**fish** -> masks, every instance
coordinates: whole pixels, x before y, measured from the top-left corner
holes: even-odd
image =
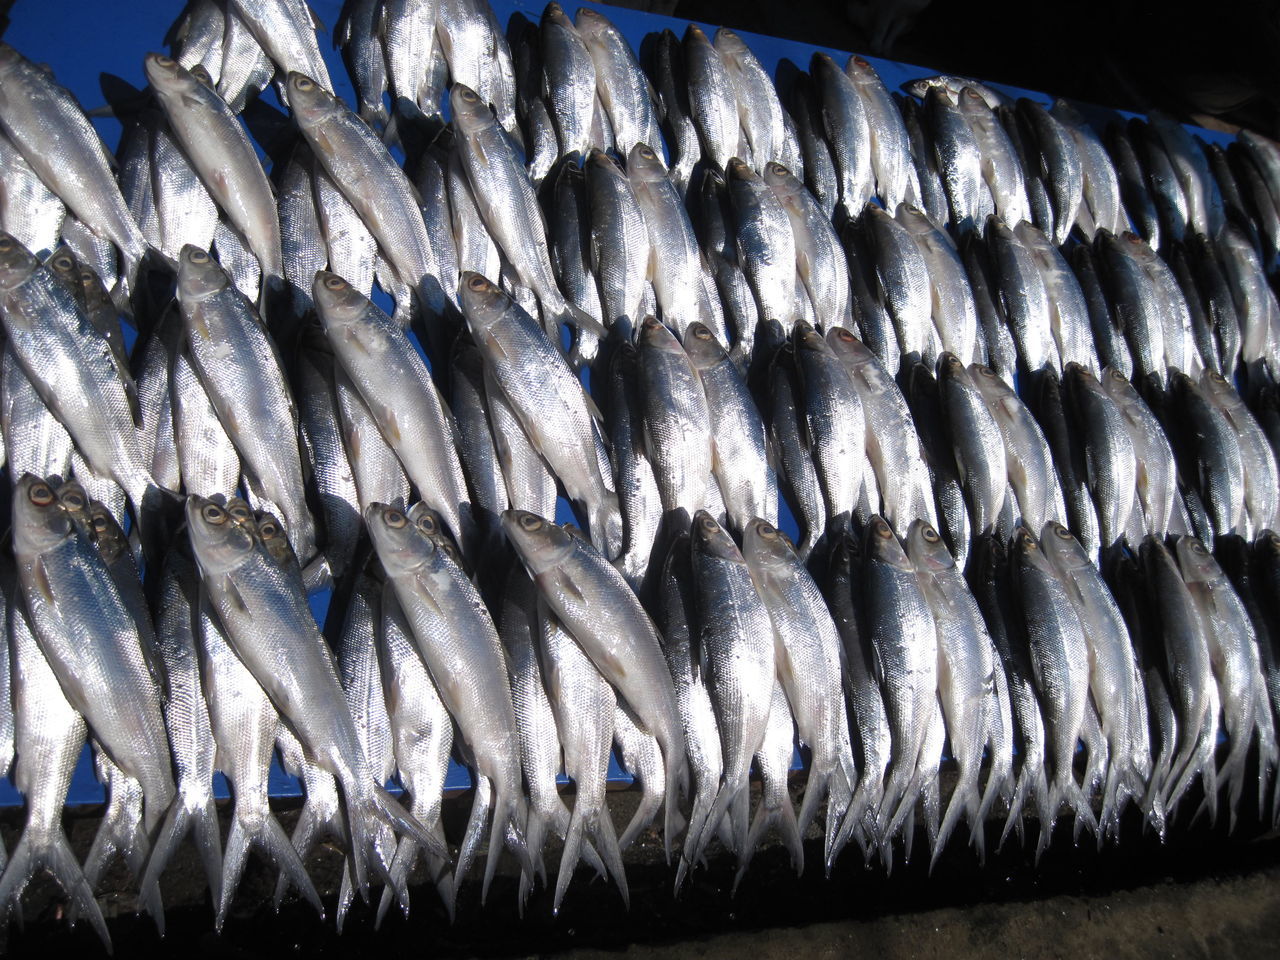
[[[711,332],[702,324],[691,324],[684,338],[683,346],[701,382],[711,420],[713,452],[711,470],[724,498],[730,527],[742,535],[754,518],[763,518],[773,524],[777,519],[777,484],[764,423],[744,380]]]
[[[218,418],[239,453],[251,492],[281,511],[293,548],[305,564],[316,552],[315,522],[306,504],[301,458],[297,437],[297,410],[277,349],[252,305],[233,287],[227,274],[209,253],[189,245],[183,248],[179,271],[178,294],[191,364],[207,394]]]
[[[636,145],[645,143],[657,152],[663,149],[651,87],[629,44],[614,24],[598,9],[580,6],[575,16],[575,25],[586,45],[595,67],[597,97],[607,116],[618,155],[629,156]]]
[[[542,89],[558,136],[560,157],[576,152],[585,157],[592,146],[591,137],[592,115],[595,107],[596,67],[590,50],[572,21],[558,3],[551,2],[544,8],[539,31],[542,59]]]
[[[333,660],[307,607],[301,584],[273,563],[258,540],[232,522],[227,510],[206,498],[189,497],[186,510],[194,550],[204,585],[227,633],[228,641],[293,729],[317,764],[340,781],[350,831],[352,867],[357,890],[366,888],[370,848],[378,822],[408,833],[443,856],[445,852],[437,838],[429,834],[374,780],[343,694]],[[373,864],[385,873],[385,865],[375,853]],[[294,691],[308,691],[304,697]]]
[[[447,302],[439,267],[407,176],[371,129],[324,88],[324,84],[302,73],[293,73],[288,80],[290,110],[319,163],[359,213],[400,280],[416,293],[421,310],[436,318],[446,310]]]
[[[176,794],[161,704],[161,691],[148,665],[139,629],[104,562],[84,532],[79,531],[46,482],[27,473],[14,487],[15,553],[23,596],[38,643],[65,692],[117,766],[140,783],[144,794],[144,824],[149,833],[159,826]]]
[[[0,74],[5,90],[4,104],[0,106],[0,129],[40,178],[92,232],[120,250],[125,266],[121,295],[127,295],[149,246],[131,216],[112,172],[110,155],[73,95],[47,72],[34,64],[8,44],[0,44]]]
[[[635,714],[638,722],[656,738],[662,751],[665,776],[664,848],[668,854],[675,835],[676,797],[687,788],[688,765],[674,685],[661,650],[655,626],[621,575],[590,543],[565,529],[525,511],[508,510],[503,516],[503,526],[520,559],[538,587],[538,593],[591,658],[600,671]]]
[[[596,150],[587,155],[584,166],[590,201],[590,239],[589,262],[599,285],[601,305],[606,326],[618,328],[628,338],[641,323],[647,273],[651,255],[648,228],[644,212],[625,172],[606,155]]]
[[[622,863],[619,843],[605,800],[605,782],[613,738],[617,701],[614,691],[581,646],[541,602],[539,606],[537,648],[546,679],[546,697],[555,715],[555,726],[564,749],[566,774],[574,781],[576,793],[558,873],[552,911],[558,913],[585,840],[589,840],[600,848],[625,904],[630,900]]]
[[[593,541],[612,558],[621,553],[622,523],[607,457],[602,459],[603,440],[592,410],[591,400],[547,336],[523,309],[480,274],[464,273],[461,290],[467,324],[504,397],[532,443],[552,469],[570,497],[584,509]]]
[[[284,271],[280,222],[271,185],[239,120],[214,90],[194,78],[181,64],[162,55],[150,54],[144,61],[145,70],[173,134],[213,198],[245,239],[268,280],[283,281]],[[208,247],[209,240],[196,246]]]
[[[1076,835],[1084,827],[1097,834],[1098,826],[1090,805],[1072,771],[1076,746],[1081,735],[1089,696],[1090,664],[1087,639],[1063,579],[1045,555],[1038,538],[1024,525],[1017,528],[1011,561],[1014,567],[1022,618],[1030,651],[1030,662],[1043,713],[1046,738],[1046,770],[1048,781],[1047,819],[1042,820],[1038,851],[1047,847],[1055,818],[1064,804],[1074,812]]]
[[[335,273],[319,272],[313,284],[313,295],[321,322],[338,361],[424,501],[440,513],[467,556],[477,547],[477,530],[461,464],[453,436],[454,427],[427,368],[404,331],[368,299]]]
[[[890,732],[891,753],[888,760],[887,779],[877,815],[877,829],[882,849],[888,846],[897,827],[916,804],[917,795],[908,788],[917,783],[916,768],[931,761],[923,752],[937,701],[938,644],[936,622],[908,556],[885,518],[872,515],[865,531],[862,593],[869,648],[874,651],[873,668],[883,693]]]
[[[23,245],[37,254],[55,249],[66,212],[65,206],[55,193],[47,187],[7,136],[0,136],[0,227]],[[150,179],[148,175],[146,179],[148,193]]]
[[[993,644],[978,606],[955,561],[937,531],[923,520],[914,520],[907,533],[907,555],[934,620],[937,638],[937,674],[938,694],[958,768],[958,780],[941,823],[931,862],[935,865],[961,813],[965,814],[980,863],[985,859],[984,828],[980,813],[983,804],[978,783],[983,748],[989,736],[992,720],[989,713],[994,691]]]
[[[817,814],[818,804],[829,790],[825,858],[829,858],[839,822],[848,815],[860,821],[865,808],[838,809],[835,797],[851,793],[858,782],[842,685],[842,639],[817,585],[781,532],[765,519],[754,519],[743,533],[743,556],[773,625],[776,676],[782,687],[801,742],[809,746],[812,757],[797,825],[801,836]]]
[[[42,651],[20,594],[15,590],[8,605],[6,631],[13,659],[13,688],[17,758],[13,773],[14,784],[26,799],[27,815],[20,838],[10,854],[0,879],[0,902],[8,912],[41,866],[51,871],[82,917],[87,920],[108,950],[112,941],[101,911],[62,826],[62,809],[88,732],[84,717],[68,702],[55,673]]]

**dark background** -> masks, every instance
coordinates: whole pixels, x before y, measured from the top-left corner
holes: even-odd
[[[603,0],[612,3],[851,51],[871,53],[895,60],[1138,112],[1158,107],[1201,126],[1246,126],[1280,138],[1280,3],[1275,0],[1221,0],[1207,5],[1156,0],[1077,0],[1062,4],[1038,0],[759,0]]]

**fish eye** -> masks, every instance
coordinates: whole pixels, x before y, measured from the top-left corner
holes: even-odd
[[[1072,539],[1072,535],[1067,528],[1060,524],[1055,524],[1054,529],[1055,535],[1064,540]]]
[[[83,284],[88,285],[94,282],[98,278],[92,270],[87,267],[82,267],[79,273],[79,278]]]
[[[400,529],[406,526],[407,522],[405,515],[398,510],[390,509],[384,515],[385,524],[393,529]]]
[[[207,522],[220,525],[226,521],[228,513],[216,504],[210,503],[205,505],[201,512],[203,517]]]
[[[935,529],[928,525],[923,528],[922,535],[926,543],[935,544],[940,540],[939,536]]]
[[[1112,369],[1110,374],[1113,379],[1117,381],[1123,381],[1126,379],[1120,371],[1116,369]]]
[[[303,76],[296,78],[295,85],[296,89],[305,92],[311,91],[315,87],[315,83],[310,78]]]
[[[349,285],[341,277],[334,275],[329,275],[324,281],[324,286],[331,291],[339,291],[344,289]]]
[[[487,279],[477,274],[468,281],[468,287],[472,290],[478,292],[485,290],[489,285]]]
[[[54,258],[53,265],[57,271],[67,272],[74,268],[73,262],[69,256],[64,254]]]
[[[711,332],[704,326],[700,325],[695,328],[694,333],[695,338],[704,341],[710,341],[712,338]]]
[[[265,521],[259,525],[259,533],[265,539],[273,539],[278,535],[279,531],[276,525],[270,521]]]
[[[711,516],[705,516],[700,520],[700,525],[702,529],[708,532],[714,532],[718,527],[717,522]]]
[[[82,494],[73,491],[66,493],[61,497],[63,504],[74,510],[82,510],[86,505],[86,500]]]
[[[37,483],[31,487],[29,494],[30,501],[37,506],[44,507],[54,502],[54,496],[53,492],[47,484],[41,483]]]
[[[200,250],[192,250],[188,256],[189,261],[196,264],[204,264],[209,262],[210,258],[207,252]]]
[[[446,542],[440,545],[442,551],[456,565],[461,566],[462,563],[460,555],[455,547],[451,544]]]
[[[241,502],[237,502],[229,505],[226,512],[236,521],[241,522],[252,520],[252,514],[247,505]]]
[[[543,526],[543,520],[535,515],[528,513],[520,515],[519,523],[522,528],[530,532],[538,530]]]
[[[789,169],[783,164],[776,162],[771,162],[768,167],[772,173],[778,176],[785,176],[790,173]]]
[[[461,99],[469,103],[478,102],[479,98],[477,94],[469,89],[461,91]]]
[[[169,57],[162,55],[156,55],[153,61],[159,66],[167,68],[173,66],[175,62]]]
[[[0,238],[0,252],[8,252],[14,248],[14,241],[6,237],[4,238]]]
[[[771,541],[778,539],[779,531],[773,526],[767,522],[762,521],[757,524],[758,535],[763,539]]]
[[[1198,540],[1193,540],[1191,548],[1192,552],[1198,555],[1206,555],[1208,552],[1206,547]]]
[[[656,159],[656,155],[652,149],[647,146],[642,146],[639,151],[639,154],[643,159],[648,160]]]
[[[438,526],[432,516],[424,514],[417,519],[417,526],[420,531],[429,536],[436,534],[438,530]]]
[[[877,518],[874,522],[874,531],[877,537],[887,540],[893,537],[893,533],[887,522],[882,518]]]
[[[984,365],[978,365],[978,371],[982,376],[994,379],[996,376],[995,372],[990,368]]]
[[[1209,371],[1209,379],[1216,383],[1223,383],[1227,382],[1225,377],[1220,373],[1216,371]]]
[[[844,342],[851,342],[857,339],[851,332],[844,328],[837,328],[836,337]]]
[[[109,528],[109,524],[106,516],[101,514],[92,517],[92,524],[96,532],[101,533],[107,532]]]

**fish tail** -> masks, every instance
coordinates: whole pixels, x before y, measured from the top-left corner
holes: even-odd
[[[629,894],[621,852],[621,846],[616,834],[607,806],[603,806],[594,812],[587,825],[587,833],[599,846],[602,860],[617,885],[625,907],[629,910],[630,903]],[[584,850],[590,849],[591,845],[587,844]]]
[[[484,827],[488,819],[492,804],[492,788],[490,780],[482,774],[477,774],[475,791],[463,840],[460,847],[455,869],[455,886],[461,882],[468,872],[480,844]]]
[[[548,824],[546,816],[531,805],[529,811],[526,832],[526,840],[531,858],[534,864],[534,876],[546,883],[546,870],[542,852]]]
[[[790,854],[793,868],[798,876],[803,870],[803,849],[800,830],[794,809],[789,801],[771,807],[762,801],[758,807],[738,857],[738,867],[731,891],[733,895],[746,871],[755,849],[770,827],[776,826]]]
[[[804,833],[816,815],[819,802],[827,795],[830,784],[832,771],[828,769],[819,770],[811,767],[809,779],[806,784],[798,820],[799,833]],[[828,823],[839,820],[844,814],[844,810],[838,810],[829,802],[827,812]]]
[[[64,833],[59,828],[45,846],[34,847],[28,832],[24,832],[0,878],[0,907],[7,915],[36,871],[43,866],[48,868],[71,901],[72,907],[82,917],[86,917],[102,941],[108,953],[112,951],[111,939],[99,906]]]
[[[373,788],[372,801],[370,809],[373,816],[385,823],[398,833],[407,833],[415,837],[421,845],[436,856],[449,861],[449,851],[441,836],[425,828],[420,821],[411,814],[383,787],[375,784]]]
[[[504,843],[517,856],[522,872],[532,876],[535,872],[523,829],[525,816],[522,801],[499,790],[495,790],[494,814],[490,823],[489,840],[480,903],[484,904]]]
[[[222,884],[222,855],[219,822],[212,794],[206,796],[200,807],[187,812],[187,816],[193,818],[195,839],[203,865],[213,902],[218,903]],[[156,877],[158,883],[159,872]]]
[[[394,897],[399,903],[403,914],[407,919],[409,915],[409,897],[407,887],[407,878],[417,859],[419,847],[415,839],[411,837],[401,837],[398,841],[389,872],[392,879],[383,889],[375,919],[375,930],[379,929]]]
[[[661,745],[665,765],[664,772],[665,780],[663,844],[665,860],[670,864],[672,843],[678,832],[677,821],[679,813],[679,796],[688,792],[688,765],[684,747],[683,737],[673,738],[667,738]],[[635,822],[635,818],[620,841],[620,845],[624,850],[630,842],[628,835]]]
[[[273,862],[278,863],[293,885],[316,910],[322,920],[324,916],[323,906],[301,858],[276,818],[272,815],[263,819],[261,832],[249,839],[260,842]]]
[[[663,784],[642,784],[643,788],[640,803],[618,842],[621,849],[625,850],[632,844],[642,831],[653,822],[659,809],[666,803],[664,823],[664,846],[667,850],[668,862],[670,841],[665,838],[677,836],[678,830],[672,818],[679,813],[678,802],[669,786],[664,789]]]
[[[553,915],[558,915],[559,909],[578,860],[585,829],[584,817],[579,808],[584,805],[580,803],[575,806],[565,839],[556,882],[553,903]]]
[[[700,860],[711,838],[708,833],[715,830],[728,812],[731,803],[742,790],[747,789],[746,774],[724,779],[717,793],[709,814],[693,846],[693,855],[687,858],[690,865]],[[669,806],[668,811],[668,822],[671,817],[671,811]]]
[[[983,859],[983,848],[981,822],[977,815],[981,805],[977,771],[972,763],[966,763],[960,771],[960,775],[949,800],[932,852],[929,868],[931,874],[963,812],[967,814],[974,843],[980,848],[979,859]]]
[[[678,864],[674,892],[677,896],[694,857],[694,847],[705,826],[714,798],[701,784],[695,797],[685,836],[682,854]]]
[[[215,930],[220,933],[241,878],[249,847],[250,839],[238,817],[233,819],[224,854],[223,882],[215,919]]]
[[[178,844],[190,829],[195,828],[197,842],[214,904],[219,903],[222,867],[221,844],[213,801],[210,796],[201,808],[193,808],[178,800],[173,803],[167,813],[140,880],[140,896],[146,903],[153,889],[158,896],[160,878]]]
[[[875,790],[873,774],[868,767],[854,790],[847,804],[837,832],[830,839],[824,852],[827,873],[831,870],[836,859],[866,820],[870,819],[874,825],[875,816],[872,807],[873,795]],[[865,837],[859,834],[858,839],[863,848],[867,849]]]

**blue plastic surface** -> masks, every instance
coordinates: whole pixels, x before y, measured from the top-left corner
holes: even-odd
[[[99,83],[100,73],[113,74],[138,87],[145,85],[142,63],[147,52],[167,50],[163,39],[182,5],[150,2],[86,4],[81,0],[47,0],[18,4],[10,12],[11,22],[3,39],[35,62],[51,65],[59,82],[71,90],[88,111],[105,103]],[[681,36],[689,22],[605,5],[561,1],[570,17],[583,5],[599,8],[638,50],[646,35],[669,27]],[[814,52],[825,50],[843,63],[849,53],[737,30],[771,74],[786,60],[805,70]],[[336,93],[349,104],[356,101],[347,71],[330,39],[342,5],[341,0],[311,0],[310,4],[330,31],[319,38]],[[104,790],[94,776],[87,746],[69,790],[68,805],[91,805],[105,802]],[[891,91],[912,79],[934,75],[936,70],[867,57]],[[512,0],[490,0],[504,26],[517,13],[536,23],[545,4]],[[300,797],[303,790],[296,779],[284,773],[274,762],[268,787],[273,797]],[[445,784],[447,793],[471,788],[470,772],[454,761]],[[122,126],[112,117],[93,120],[108,147],[115,150]],[[1133,115],[1077,103],[1090,121],[1102,128],[1109,119]],[[23,798],[8,779],[0,779],[0,807],[21,805]],[[1036,92],[1001,84],[988,85],[1011,98],[1026,96],[1048,104],[1050,98]],[[330,595],[326,592],[312,598],[311,606],[318,622],[323,623]],[[614,757],[609,768],[609,782],[628,784],[633,782]],[[780,526],[794,538],[799,530],[785,503],[781,504]],[[1192,128],[1204,140],[1226,145],[1233,138],[1224,134]],[[230,796],[226,779],[215,775],[215,795],[221,800]],[[567,503],[561,499],[556,519],[562,522],[573,519]],[[279,105],[271,88],[262,94],[269,103]],[[799,750],[793,759],[793,770],[801,766]]]

